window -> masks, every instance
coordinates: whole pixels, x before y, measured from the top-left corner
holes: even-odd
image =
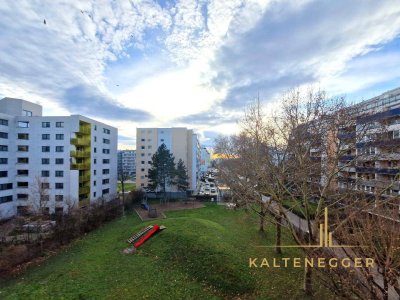
[[[103,149],[103,154],[110,154],[110,149]]]
[[[8,146],[6,145],[0,145],[0,151],[6,152],[7,150],[8,152]]]
[[[102,172],[103,175],[109,174],[109,169],[103,169]]]
[[[110,159],[103,159],[103,164],[109,164],[110,163]]]
[[[0,171],[0,178],[8,177],[8,171]]]
[[[18,145],[17,150],[17,151],[22,152],[28,152],[29,150],[29,146],[25,145]]]
[[[55,164],[61,165],[59,164],[64,164],[64,159],[62,158],[56,158],[55,160]]]
[[[103,132],[106,134],[110,134],[110,130],[105,128],[104,127]]]
[[[145,146],[141,146],[141,149],[145,149]]]
[[[103,139],[103,143],[106,144],[110,144],[110,140],[108,139]]]
[[[22,112],[22,116],[32,116],[32,111],[23,110]]]
[[[8,120],[6,119],[0,119],[0,125],[7,126],[8,126]]]
[[[28,200],[29,197],[28,194],[17,194],[17,200]]]
[[[64,146],[56,146],[56,152],[64,152]]]
[[[96,181],[93,181],[93,185],[96,186]]]
[[[4,132],[0,132],[0,138],[7,139],[8,139],[8,133]]]
[[[56,122],[56,127],[59,128],[63,128],[64,126],[64,122]]]
[[[110,194],[109,193],[109,188],[105,189],[102,190],[102,195]]]
[[[17,163],[22,164],[28,164],[29,162],[29,158],[27,157],[21,157],[17,158]]]
[[[40,198],[41,203],[42,202],[46,202],[50,200],[50,199],[49,195],[41,195]]]
[[[94,125],[94,130],[98,131],[97,130],[97,125]]]
[[[164,142],[164,139],[159,140],[162,142]]]
[[[64,134],[56,134],[56,140],[64,140]]]
[[[141,171],[144,172],[146,170],[143,168],[141,168]]]
[[[144,142],[145,142],[145,139],[142,138],[141,141]]]
[[[29,128],[29,122],[27,121],[18,121],[18,125],[17,123],[18,128]]]
[[[50,152],[50,146],[42,146],[42,152]]]
[[[55,183],[55,188],[58,189],[63,189],[64,186],[63,183]]]
[[[95,171],[97,170],[94,170],[94,174],[95,176],[97,172]]]
[[[141,157],[144,157],[145,155],[145,153],[141,153]]]
[[[50,164],[50,159],[48,158],[42,158],[42,164],[46,165],[49,164]]]
[[[50,174],[49,170],[42,170],[41,172],[41,176],[44,177],[49,177],[50,175]]]
[[[41,183],[41,188],[44,189],[49,189],[50,188],[50,184],[48,182],[45,182]]]
[[[0,158],[0,164],[8,164],[8,158]]]
[[[42,134],[42,140],[50,140],[50,134]]]
[[[93,197],[96,197],[96,192],[94,192],[93,195]]]
[[[50,122],[42,122],[42,128],[50,128]]]
[[[3,203],[10,202],[14,199],[12,199],[12,195],[8,195],[10,196],[4,196],[0,197],[0,204]]]
[[[97,164],[97,159],[94,159],[94,164]]]
[[[63,171],[55,171],[55,177],[63,177],[64,175]]]
[[[102,184],[109,184],[109,179],[103,179],[102,182]]]
[[[152,149],[152,146],[150,145],[149,144],[148,149]]]
[[[28,188],[28,182],[17,182],[17,187],[20,188]]]
[[[60,202],[64,201],[63,200],[63,195],[55,195],[55,201]]]
[[[17,175],[20,176],[28,176],[29,174],[29,170],[17,170]]]
[[[8,190],[12,189],[12,183],[6,183],[4,184],[0,184],[0,191],[4,190]]]
[[[148,161],[148,164],[152,164],[152,161]]]
[[[145,161],[141,161],[141,164],[145,164]]]
[[[25,133],[18,133],[18,139],[23,140],[29,140],[29,134]]]
[[[97,137],[95,135],[94,139],[94,142],[97,142]]]

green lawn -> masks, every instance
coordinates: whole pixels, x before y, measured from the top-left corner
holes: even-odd
[[[136,188],[136,184],[134,183],[125,183],[124,186],[125,192],[127,192],[134,191]],[[122,191],[122,186],[120,182],[118,182],[117,191],[120,192]]]
[[[299,200],[298,200],[287,199],[283,201],[283,206],[288,209],[289,209],[295,214],[301,217],[301,218],[305,218],[305,209],[302,205],[301,201]],[[318,205],[315,203],[309,202],[309,211],[312,219],[313,219],[316,213],[317,207]]]
[[[234,299],[297,299],[303,299],[301,287],[303,268],[257,268],[248,268],[248,257],[276,257],[273,248],[261,248],[256,245],[272,245],[274,240],[274,231],[272,225],[267,226],[267,234],[260,234],[257,230],[257,218],[242,211],[229,210],[214,204],[208,204],[206,208],[166,213],[168,219],[156,221],[168,228],[145,243],[135,254],[126,256],[121,254],[121,250],[127,247],[126,239],[133,233],[153,222],[142,223],[134,213],[105,225],[81,239],[76,241],[67,249],[58,255],[49,259],[40,266],[33,267],[16,278],[0,284],[0,299]],[[301,250],[294,248],[286,248],[282,257],[301,256]],[[327,299],[328,292],[317,286],[316,299],[323,298]],[[293,243],[285,231],[283,243]]]

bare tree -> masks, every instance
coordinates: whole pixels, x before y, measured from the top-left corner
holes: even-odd
[[[299,245],[314,245],[318,243],[320,235],[319,226],[325,207],[335,208],[341,205],[352,209],[352,214],[345,215],[334,225],[338,228],[345,225],[352,216],[366,210],[371,201],[367,200],[375,194],[375,206],[381,194],[389,189],[391,184],[384,183],[369,194],[358,191],[363,178],[354,178],[355,169],[361,165],[367,168],[375,163],[379,156],[369,147],[378,141],[382,142],[388,135],[384,124],[379,124],[359,110],[358,106],[347,108],[343,98],[328,99],[323,91],[310,89],[306,91],[295,89],[283,95],[278,110],[267,117],[262,114],[259,101],[249,108],[244,117],[241,133],[237,136],[217,140],[217,150],[230,155],[232,161],[221,164],[221,173],[232,178],[226,180],[231,189],[242,198],[244,203],[262,203],[263,195],[269,200],[263,207],[268,207],[276,227],[276,251],[281,252],[280,235],[282,223],[286,225]],[[304,276],[304,290],[306,294],[312,294],[312,269],[306,266]],[[313,257],[318,251],[305,247],[304,252],[307,257]],[[294,206],[300,218],[293,215],[289,210]]]
[[[50,199],[49,192],[49,183],[46,178],[40,177],[41,176],[36,176],[34,180],[33,185],[31,189],[31,193],[33,197],[33,198],[31,202],[32,207],[35,213],[40,215],[42,217],[46,215],[47,215],[47,211],[49,210]]]

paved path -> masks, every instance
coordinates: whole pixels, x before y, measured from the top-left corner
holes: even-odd
[[[285,212],[287,216],[287,220],[295,227],[299,229],[304,232],[308,232],[308,225],[306,220],[293,213],[289,210],[285,208]],[[376,265],[371,271],[373,275],[375,282],[383,288],[383,280],[382,276],[378,271]],[[330,248],[336,257],[341,258],[349,257],[342,248]],[[393,286],[389,286],[389,300],[393,299],[400,299],[398,295]],[[278,212],[278,204],[271,202],[270,205],[271,209]],[[266,202],[270,201],[268,197],[262,195],[262,200]],[[352,257],[354,254],[351,249],[346,249]],[[334,238],[331,244],[338,245],[338,243]],[[365,278],[360,278],[363,279]]]

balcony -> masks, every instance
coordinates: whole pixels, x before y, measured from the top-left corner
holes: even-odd
[[[85,182],[90,181],[90,174],[86,174],[88,175],[79,176],[79,183],[81,183]]]
[[[90,139],[86,138],[72,138],[71,140],[71,144],[77,146],[90,146]]]
[[[79,207],[86,207],[90,205],[90,200],[88,199],[82,199],[84,200],[80,200],[79,203]]]
[[[399,172],[400,174],[400,169],[396,168],[384,168],[366,167],[356,167],[356,171],[360,173],[373,173],[391,175],[397,175]]]
[[[89,158],[91,154],[90,151],[71,151],[70,154],[71,157],[84,158]]]
[[[354,160],[355,156],[353,155],[344,155],[346,156],[341,156],[340,159],[340,161],[349,161]]]
[[[84,187],[79,187],[79,195],[86,194],[90,193],[90,187],[88,186],[82,186]]]
[[[80,134],[89,135],[91,134],[91,130],[90,126],[80,126],[79,131]]]
[[[90,163],[72,163],[71,165],[71,169],[74,170],[89,170],[90,168]]]

